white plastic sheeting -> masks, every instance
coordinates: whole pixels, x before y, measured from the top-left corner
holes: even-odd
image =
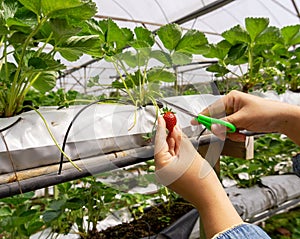
[[[156,114],[153,106],[148,106],[144,108],[138,109],[131,105],[107,104],[96,104],[83,111],[73,124],[67,142],[65,152],[73,159],[80,159],[122,150],[138,148],[151,143],[145,141],[142,137],[153,130]],[[58,163],[60,156],[60,152],[51,138],[43,121],[33,110],[14,117],[0,119],[0,124],[3,128],[14,122],[18,117],[22,117],[22,120],[14,126],[3,132],[9,151],[8,153],[4,143],[0,143],[0,174],[14,171],[9,155],[14,159],[13,163],[16,170],[20,170]],[[75,106],[67,109],[63,109],[57,110],[52,107],[41,108],[40,112],[46,120],[52,133],[61,146],[65,135],[70,123],[76,114],[84,106]],[[193,96],[185,96],[165,98],[169,101],[180,105],[196,113],[216,100],[220,96],[206,95],[195,95]],[[201,131],[201,127],[193,126],[190,123],[191,117],[177,111],[177,117],[179,124],[184,132],[190,137],[195,136]]]

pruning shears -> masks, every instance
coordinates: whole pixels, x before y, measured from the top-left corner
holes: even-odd
[[[236,132],[236,128],[233,124],[226,121],[220,119],[214,118],[200,114],[197,115],[175,104],[162,99],[161,99],[157,101],[159,101],[164,103],[175,108],[184,113],[191,116],[198,122],[204,126],[205,126],[206,129],[211,130],[212,123],[213,124],[217,124],[222,125],[226,127],[228,133],[232,133]]]

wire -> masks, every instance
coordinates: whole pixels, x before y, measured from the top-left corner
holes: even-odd
[[[157,4],[161,11],[167,23],[168,21],[169,23],[169,20],[167,16],[167,15],[162,7],[158,1],[159,0],[155,0],[156,5]]]
[[[5,127],[1,129],[0,128],[0,133],[1,133],[12,127],[17,124],[17,123],[21,121],[22,117],[19,117],[16,121],[6,127]]]
[[[128,102],[120,100],[121,99],[101,99],[96,101],[95,101],[85,106],[77,112],[77,113],[73,118],[69,125],[65,134],[62,147],[62,151],[60,157],[60,163],[58,173],[58,175],[60,175],[62,170],[64,156],[62,152],[64,152],[68,136],[72,126],[77,118],[78,118],[81,113],[88,108],[93,105],[97,104],[101,102],[108,101],[115,101],[118,103],[128,103]]]
[[[291,14],[298,17],[299,19],[299,15],[296,14],[285,6],[278,2],[274,0],[271,1],[273,2],[279,6],[283,9],[290,13]]]

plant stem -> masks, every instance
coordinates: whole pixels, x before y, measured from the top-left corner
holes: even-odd
[[[50,135],[50,136],[55,144],[59,150],[68,160],[72,165],[73,166],[79,171],[81,171],[81,170],[72,160],[62,149],[58,143],[50,129],[48,124],[46,120],[42,114],[35,108],[31,106],[25,106],[27,107],[34,110],[41,118],[43,121],[46,127],[48,132]]]
[[[18,86],[18,85],[22,83],[19,78],[21,73],[21,70],[24,65],[23,63],[27,48],[30,42],[33,37],[40,29],[43,25],[48,19],[49,18],[45,17],[40,20],[34,29],[29,35],[26,39],[23,46],[22,45],[22,50],[17,69],[15,73],[13,81],[8,99],[8,104],[6,108],[5,116],[10,116],[14,113],[15,109],[15,106],[20,104],[20,102],[15,102],[17,98],[18,100],[19,91],[17,90]]]
[[[127,93],[133,103],[135,103],[134,97],[132,95],[125,81],[125,80],[122,75],[120,71],[116,62],[114,60],[113,62],[114,68],[115,68],[123,83]]]

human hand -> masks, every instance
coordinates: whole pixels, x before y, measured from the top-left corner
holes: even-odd
[[[207,115],[218,118],[224,114],[228,115],[223,119],[235,125],[237,129],[237,133],[232,133],[226,134],[226,129],[224,126],[216,125],[212,125],[211,131],[220,138],[224,140],[226,136],[230,139],[236,141],[244,141],[246,136],[238,131],[241,130],[245,130],[257,132],[262,132],[266,133],[271,132],[280,132],[282,129],[282,122],[285,118],[280,115],[286,110],[287,104],[276,101],[266,99],[237,91],[232,91],[202,111],[201,114]],[[198,124],[195,120],[191,120],[193,125]]]
[[[159,116],[158,120],[158,124],[155,139],[155,145],[154,154],[156,173],[156,177],[159,182],[166,186],[170,185],[180,178],[188,178],[184,174],[189,174],[189,177],[196,177],[201,178],[207,175],[211,168],[208,163],[204,160],[196,150],[186,135],[184,135],[178,125],[175,126],[172,132],[167,135],[166,130],[166,124],[163,118]],[[200,161],[199,167],[192,170],[190,168],[194,161]]]

